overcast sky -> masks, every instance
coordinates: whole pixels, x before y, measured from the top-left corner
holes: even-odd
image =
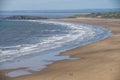
[[[0,9],[3,10],[59,10],[63,9],[61,10],[66,9],[91,9],[106,8],[116,8],[120,7],[119,4],[120,0],[0,0]]]

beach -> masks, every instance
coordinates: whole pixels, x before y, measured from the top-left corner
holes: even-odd
[[[87,45],[70,50],[67,51],[60,54],[61,55],[68,55],[74,58],[79,58],[81,59],[72,60],[68,60],[58,61],[52,64],[48,65],[48,67],[41,71],[36,73],[24,76],[13,78],[5,77],[4,75],[5,73],[10,71],[11,70],[6,70],[0,71],[1,80],[120,80],[120,20],[118,19],[101,19],[83,18],[69,18],[67,19],[55,19],[51,20],[53,21],[72,22],[88,24],[92,25],[101,26],[106,28],[112,31],[112,32],[111,36],[103,40]]]

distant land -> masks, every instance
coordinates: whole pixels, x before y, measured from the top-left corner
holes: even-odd
[[[0,13],[0,19],[33,19],[31,20],[36,19],[40,19],[55,18],[64,18],[68,17],[72,18],[79,17],[84,17],[99,18],[118,18],[119,20],[120,16],[120,8],[115,8],[111,9],[79,9],[63,10],[24,10],[18,11],[20,10],[16,11],[0,11],[1,15]]]
[[[108,19],[106,18],[115,19],[120,19],[120,12],[105,12],[103,13],[95,13],[81,14],[77,14],[67,17],[64,18],[104,18]],[[35,20],[44,19],[48,19],[48,18],[37,16],[21,15],[14,15],[16,16],[11,16],[3,18],[3,19],[12,20]]]
[[[84,18],[107,18],[120,19],[120,12],[107,12],[103,13],[97,13],[83,14],[79,14],[67,17],[70,18],[79,18],[77,17]]]
[[[23,15],[18,15],[14,16],[6,17],[3,19],[11,19],[24,20],[33,20],[44,19],[48,19],[46,18],[37,16],[33,16]]]

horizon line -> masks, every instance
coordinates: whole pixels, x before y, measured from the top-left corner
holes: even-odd
[[[55,11],[68,10],[93,10],[102,9],[100,10],[105,9],[120,9],[120,8],[88,8],[84,9],[57,9],[59,10],[55,9],[51,9],[41,10],[0,10],[1,11]]]

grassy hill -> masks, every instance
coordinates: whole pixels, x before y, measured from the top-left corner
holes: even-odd
[[[68,17],[71,18],[75,18],[79,17],[83,18],[81,17],[90,18],[107,18],[120,19],[120,12],[108,12],[104,13],[97,13],[83,14],[79,14]]]

